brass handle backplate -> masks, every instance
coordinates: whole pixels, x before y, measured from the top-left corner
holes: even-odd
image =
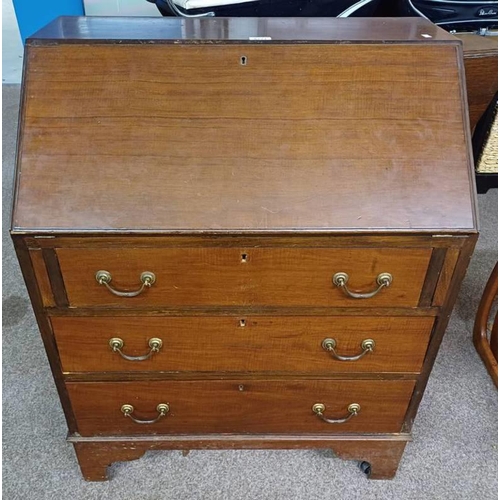
[[[115,288],[110,285],[112,278],[111,274],[107,271],[103,270],[99,270],[95,276],[96,281],[101,285],[103,285],[112,293],[117,296],[124,297],[133,297],[137,296],[142,293],[145,289],[150,287],[154,284],[156,280],[156,276],[153,272],[147,271],[141,273],[140,278],[141,285],[139,289],[132,291],[125,291],[119,290]]]
[[[334,358],[340,361],[355,361],[360,359],[369,353],[373,352],[375,345],[375,341],[372,339],[364,339],[361,343],[361,347],[362,351],[360,354],[352,356],[343,356],[338,354],[335,349],[337,345],[336,340],[331,338],[325,338],[321,344],[323,349],[331,354],[333,358]]]
[[[360,405],[356,403],[350,403],[347,409],[348,413],[346,417],[338,419],[329,419],[324,416],[324,411],[327,409],[323,403],[315,403],[312,408],[313,413],[317,415],[320,419],[330,424],[339,424],[347,422],[353,417],[358,415],[361,409]]]
[[[163,344],[162,340],[158,338],[150,338],[148,343],[150,350],[147,354],[139,356],[130,356],[125,354],[122,350],[124,346],[124,341],[120,338],[111,338],[108,343],[113,351],[119,353],[122,358],[131,361],[141,361],[149,359],[154,353],[159,351]]]
[[[132,414],[134,412],[134,408],[131,404],[126,404],[122,405],[121,410],[124,416],[128,417],[136,423],[141,424],[152,424],[158,421],[167,414],[170,410],[169,404],[165,403],[161,403],[157,405],[156,410],[158,411],[158,415],[155,419],[149,420],[144,420],[135,418]]]
[[[370,292],[354,292],[348,289],[347,284],[349,279],[349,275],[344,272],[337,272],[333,277],[333,284],[338,287],[342,289],[346,295],[353,298],[360,299],[365,299],[373,297],[379,293],[382,289],[391,285],[393,278],[390,273],[381,273],[377,276],[376,281],[378,288]]]

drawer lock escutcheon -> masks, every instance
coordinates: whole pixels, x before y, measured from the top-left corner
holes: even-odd
[[[141,284],[140,288],[134,291],[125,291],[119,290],[111,286],[112,276],[108,271],[100,270],[96,273],[95,278],[99,285],[103,285],[112,293],[117,296],[122,297],[133,297],[137,296],[142,293],[145,289],[150,287],[156,282],[156,277],[154,273],[149,271],[142,272],[140,276],[140,280]]]
[[[358,415],[361,409],[360,405],[356,403],[350,403],[347,409],[348,413],[348,416],[338,419],[330,419],[324,416],[324,412],[326,409],[325,405],[321,403],[317,403],[312,406],[313,413],[326,423],[333,424],[339,424],[347,422],[353,417]]]
[[[128,417],[136,423],[141,424],[151,424],[155,423],[161,419],[162,417],[166,416],[170,409],[169,404],[165,403],[159,403],[156,408],[158,415],[155,419],[150,420],[146,420],[138,419],[133,416],[134,408],[131,404],[125,404],[121,406],[121,411],[124,415],[124,416]]]
[[[360,359],[369,353],[373,353],[375,346],[375,341],[372,339],[364,339],[361,343],[361,347],[362,351],[360,354],[352,356],[343,356],[338,354],[335,349],[336,349],[337,343],[335,339],[327,338],[323,340],[321,345],[324,350],[330,353],[332,357],[340,361],[355,361]]]
[[[381,273],[377,276],[376,281],[378,288],[370,292],[361,293],[359,292],[354,292],[348,289],[347,284],[349,279],[349,275],[344,272],[337,272],[333,277],[333,284],[338,287],[342,289],[347,296],[357,299],[364,299],[371,298],[378,294],[382,289],[390,286],[393,280],[392,274],[388,273]]]
[[[139,356],[130,356],[124,353],[122,350],[124,346],[124,341],[120,338],[111,338],[109,341],[109,345],[113,351],[119,353],[122,358],[129,361],[143,361],[149,359],[154,353],[159,352],[163,344],[162,340],[158,338],[153,338],[149,339],[148,343],[150,350],[147,354]]]

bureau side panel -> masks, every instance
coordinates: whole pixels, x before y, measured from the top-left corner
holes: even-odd
[[[405,419],[403,430],[405,432],[410,432],[411,428],[426,387],[427,383],[446,329],[465,275],[478,238],[478,234],[472,234],[468,239],[466,243],[461,250],[447,292],[445,300],[436,320],[436,324],[429,343],[422,370],[418,378],[412,398]],[[447,250],[453,254],[454,249]]]
[[[69,432],[74,433],[78,430],[65,384],[56,343],[49,321],[44,310],[42,298],[28,250],[22,237],[14,235],[13,240],[17,256],[34,311],[38,326],[47,355],[49,363],[56,385],[67,423]]]

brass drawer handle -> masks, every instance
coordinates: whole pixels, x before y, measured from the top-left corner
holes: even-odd
[[[156,410],[158,411],[158,415],[155,419],[149,420],[143,420],[135,418],[132,414],[134,411],[134,407],[129,404],[125,404],[121,406],[121,411],[125,416],[131,418],[135,423],[142,424],[152,424],[157,422],[169,412],[170,408],[168,404],[164,403],[157,404]]]
[[[322,343],[322,348],[328,352],[336,359],[342,361],[355,361],[360,359],[368,353],[374,352],[375,345],[375,341],[372,339],[366,339],[361,342],[362,353],[352,356],[343,356],[338,354],[335,350],[337,343],[335,339],[329,338],[325,338]]]
[[[105,270],[101,270],[96,273],[95,278],[98,283],[107,287],[110,292],[117,296],[124,297],[133,297],[137,296],[142,293],[145,289],[150,287],[154,284],[156,280],[156,275],[152,272],[146,271],[141,273],[140,277],[141,285],[139,289],[134,291],[121,291],[114,288],[110,285],[112,278],[111,273]]]
[[[339,419],[329,419],[324,416],[324,412],[326,408],[324,404],[320,403],[313,404],[312,410],[318,417],[327,423],[332,424],[339,424],[344,423],[348,421],[353,417],[358,415],[361,409],[360,405],[356,403],[350,403],[347,409],[348,413],[347,417]]]
[[[131,361],[141,361],[149,359],[154,353],[159,351],[163,344],[161,339],[157,338],[153,338],[149,339],[148,343],[150,350],[147,354],[139,356],[130,356],[125,354],[122,350],[124,345],[124,341],[120,338],[111,338],[109,341],[109,345],[113,351],[119,353],[122,358]]]
[[[381,273],[377,276],[376,281],[378,288],[371,292],[361,293],[351,291],[347,287],[347,283],[349,279],[349,274],[342,272],[337,272],[333,277],[333,281],[334,285],[335,285],[343,290],[345,294],[353,298],[360,299],[365,299],[373,297],[379,293],[382,289],[391,285],[393,278],[390,273]]]

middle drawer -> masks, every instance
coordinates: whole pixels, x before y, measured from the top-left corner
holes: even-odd
[[[118,372],[143,371],[180,372],[282,372],[327,374],[334,372],[396,372],[419,373],[421,367],[434,321],[432,317],[305,316],[175,317],[52,317],[51,320],[64,372]],[[150,339],[160,339],[161,345],[157,351],[150,352],[158,343]],[[126,357],[140,357],[132,361]]]

